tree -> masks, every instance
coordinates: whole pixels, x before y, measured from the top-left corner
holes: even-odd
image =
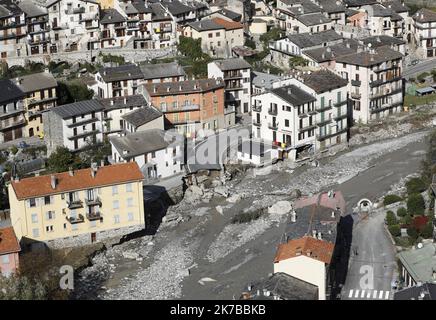
[[[410,194],[416,193],[420,193],[426,190],[427,188],[427,184],[420,178],[413,178],[406,182],[407,193]]]
[[[433,224],[430,220],[423,228],[421,231],[421,236],[426,239],[434,238],[433,237]]]
[[[407,230],[407,234],[414,240],[416,240],[417,239],[419,235],[417,230],[413,227],[408,227]]]
[[[389,211],[386,212],[386,221],[389,226],[391,226],[397,224],[397,219],[394,213],[395,212],[393,212],[389,210]]]
[[[405,216],[401,219],[401,223],[405,225],[410,225],[412,222],[413,218],[410,214],[406,214],[406,216]]]
[[[187,72],[192,74],[196,76],[207,76],[207,64],[212,60],[210,56],[202,52],[201,39],[195,39],[188,37],[181,36],[177,47],[179,51],[185,58],[184,60],[185,64],[190,66],[190,69],[187,69]]]
[[[397,216],[401,217],[405,217],[407,214],[407,209],[405,207],[401,207],[397,209]]]
[[[102,160],[105,161],[107,160],[107,157],[111,155],[111,144],[107,141],[106,141],[102,144],[101,144],[89,142],[87,144],[86,150],[81,153],[82,165],[86,167],[90,167],[92,162],[100,163]]]
[[[393,203],[401,201],[402,199],[401,197],[397,195],[392,194],[390,195],[386,195],[383,202],[385,206]]]
[[[409,214],[414,215],[423,215],[425,211],[425,203],[424,199],[421,194],[417,193],[409,195],[409,196],[407,200],[407,209]]]
[[[89,100],[93,98],[94,94],[93,90],[88,89],[85,84],[78,81],[72,81],[68,82],[58,82],[58,104],[61,105],[85,100]]]
[[[270,41],[275,41],[281,38],[283,31],[279,28],[272,28],[266,33],[261,35],[259,39],[262,43],[263,41],[264,49],[267,49]]]
[[[291,68],[294,68],[298,66],[303,66],[303,67],[308,65],[308,61],[302,57],[296,57],[296,56],[289,59],[289,64]]]
[[[401,229],[399,225],[395,224],[396,225],[390,225],[388,228],[388,229],[392,236],[396,237],[401,235]]]
[[[250,39],[246,39],[244,44],[245,46],[250,48],[252,49],[256,49],[256,43],[252,40]]]
[[[43,300],[47,299],[47,291],[45,287],[40,280],[31,280],[24,276],[13,275],[7,278],[0,275],[0,288],[3,288],[0,291],[0,300]]]
[[[73,154],[65,147],[57,147],[55,151],[51,154],[47,161],[47,166],[49,171],[55,173],[63,172],[68,171],[71,166],[76,167]]]

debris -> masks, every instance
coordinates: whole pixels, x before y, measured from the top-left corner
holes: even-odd
[[[289,213],[292,209],[292,203],[289,201],[278,201],[270,207],[268,209],[268,213],[273,214],[285,215],[285,214]]]

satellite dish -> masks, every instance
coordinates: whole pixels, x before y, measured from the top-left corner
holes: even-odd
[[[372,46],[371,42],[370,44],[369,42],[368,47],[371,48]]]
[[[420,249],[424,246],[423,245],[422,243],[418,243],[417,247]]]

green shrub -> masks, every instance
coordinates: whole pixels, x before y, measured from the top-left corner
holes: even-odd
[[[428,186],[427,185],[421,178],[413,178],[406,182],[407,193],[409,194],[420,193],[426,190]]]
[[[397,209],[397,216],[401,217],[405,217],[407,214],[407,209],[405,207],[401,207]]]
[[[11,152],[14,156],[16,153],[17,155],[18,149],[15,145],[11,147]]]
[[[392,236],[397,237],[401,235],[401,229],[399,225],[397,224],[395,225],[390,225],[388,228],[388,229]]]
[[[396,245],[404,247],[408,247],[410,244],[410,238],[408,237],[396,237],[395,240]]]
[[[421,194],[417,193],[409,195],[407,202],[407,209],[409,214],[414,215],[423,215],[425,211],[425,203],[424,199]]]
[[[391,226],[397,224],[397,219],[395,215],[392,211],[387,211],[386,214],[386,221],[389,226]]]
[[[385,206],[391,204],[401,201],[402,199],[401,197],[397,195],[392,194],[390,195],[386,195],[383,202]]]
[[[417,239],[419,235],[417,230],[413,227],[409,227],[408,229],[407,227],[407,233],[409,236],[409,237],[415,241],[417,240],[415,239]]]
[[[433,237],[433,224],[430,220],[421,231],[421,236],[426,239],[434,238]]]
[[[410,225],[412,222],[413,217],[409,214],[408,214],[401,219],[401,224]]]

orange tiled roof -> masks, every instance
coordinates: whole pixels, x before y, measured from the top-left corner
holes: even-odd
[[[17,239],[13,228],[11,227],[6,227],[8,228],[4,228],[0,229],[0,255],[17,252],[19,252],[21,249]]]
[[[213,18],[212,21],[222,26],[227,30],[242,29],[243,27],[243,25],[241,23],[233,21],[229,21],[221,18]]]
[[[333,243],[322,240],[317,239],[309,236],[305,236],[298,239],[291,240],[286,243],[279,245],[275,256],[274,263],[280,262],[280,261],[295,257],[302,255],[309,256],[312,258],[328,264],[330,263],[332,256],[334,247]]]
[[[74,175],[70,176],[69,172],[54,174],[56,178],[56,189],[51,188],[51,175],[47,175],[22,179],[19,181],[12,181],[12,186],[18,199],[22,199],[45,196],[46,195],[98,187],[142,180],[143,176],[136,162],[129,162],[99,167],[95,176],[96,177],[92,177],[90,168],[74,171]]]

